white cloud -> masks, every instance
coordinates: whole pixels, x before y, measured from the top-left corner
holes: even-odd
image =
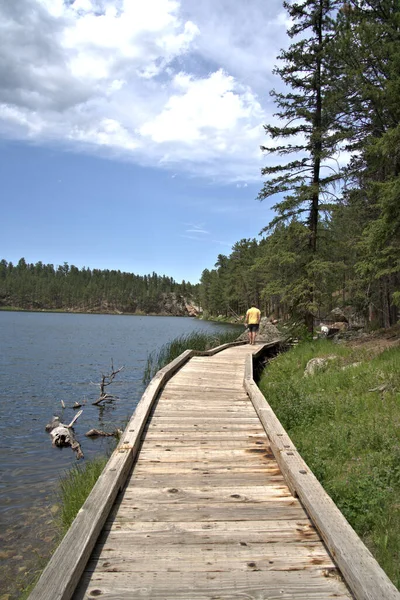
[[[257,100],[248,89],[240,89],[234,78],[219,70],[200,80],[180,72],[175,77],[171,85],[179,92],[170,97],[163,110],[156,118],[141,127],[140,133],[158,143],[175,141],[190,145],[202,141],[223,151],[227,151],[226,132],[233,131],[241,119],[246,130],[253,117],[262,118],[262,110]]]
[[[286,23],[279,0],[270,0],[268,13],[262,0],[255,0],[251,7],[222,0],[185,1],[169,0],[21,0],[11,2],[0,0],[0,134],[17,139],[33,139],[38,143],[57,141],[78,150],[109,152],[140,164],[157,164],[162,168],[180,169],[204,177],[242,182],[258,179],[263,160],[258,146],[265,141],[262,124],[271,120],[272,107],[267,93],[270,86],[272,65],[283,40]]]

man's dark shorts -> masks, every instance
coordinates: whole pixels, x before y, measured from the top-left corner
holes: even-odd
[[[259,328],[259,324],[249,324],[248,327],[250,332],[258,332]]]

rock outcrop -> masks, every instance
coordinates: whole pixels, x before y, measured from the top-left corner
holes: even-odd
[[[256,343],[268,343],[273,341],[282,339],[282,336],[277,328],[271,323],[267,317],[263,317],[261,320],[258,335],[257,333]],[[248,341],[248,333],[247,329],[238,337],[238,341]]]
[[[327,367],[328,362],[337,358],[335,355],[329,355],[329,356],[310,359],[307,364],[304,373],[304,377],[313,376],[318,371],[320,371]]]

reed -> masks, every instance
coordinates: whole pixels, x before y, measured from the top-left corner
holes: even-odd
[[[143,377],[143,382],[146,386],[154,376],[158,370],[162,368],[181,354],[188,349],[202,351],[236,340],[241,332],[232,330],[210,334],[205,332],[194,332],[180,336],[165,344],[157,351],[148,354]]]
[[[400,586],[400,441],[400,347],[389,349],[376,356],[371,356],[366,350],[337,345],[325,340],[302,344],[272,361],[262,374],[260,388],[305,460],[316,476],[396,586]],[[335,355],[323,369],[311,377],[303,377],[308,359]]]
[[[101,456],[92,459],[82,465],[75,465],[60,479],[60,489],[59,493],[60,499],[59,524],[60,530],[63,535],[67,532],[75,517],[82,506],[103,470],[108,460],[108,456]]]

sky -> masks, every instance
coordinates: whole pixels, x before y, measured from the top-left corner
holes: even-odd
[[[245,238],[259,238],[259,232],[275,216],[271,208],[278,199],[256,200],[262,185],[261,168],[271,159],[261,153],[260,144],[269,145],[262,124],[276,122],[275,107],[269,93],[280,81],[272,72],[281,49],[289,44],[286,32],[289,22],[281,0],[105,0],[0,0],[0,197],[1,231],[0,258],[16,263],[22,256],[29,263],[73,264],[79,268],[117,269],[142,275],[153,272],[196,284],[205,268],[213,268],[219,254],[229,255],[235,242]]]

